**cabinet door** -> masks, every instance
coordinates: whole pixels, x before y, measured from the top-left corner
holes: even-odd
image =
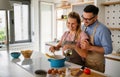
[[[120,77],[120,62],[118,61],[107,59],[106,60],[105,73],[106,75],[107,73],[108,77]]]

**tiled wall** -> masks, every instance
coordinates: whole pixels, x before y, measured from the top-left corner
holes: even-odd
[[[115,28],[120,28],[120,4],[117,4],[113,5],[105,6],[105,23],[108,27]],[[117,51],[120,47],[120,30],[111,30],[112,34],[113,47],[114,51]],[[115,1],[120,1],[120,0],[106,0],[106,2],[110,1],[108,2]]]

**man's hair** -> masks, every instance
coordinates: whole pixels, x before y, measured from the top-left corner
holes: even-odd
[[[93,13],[94,15],[98,15],[99,9],[99,8],[94,5],[88,5],[84,8],[84,12]]]

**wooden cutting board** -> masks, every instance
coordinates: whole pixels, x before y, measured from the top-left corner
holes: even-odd
[[[98,73],[91,71],[90,75],[85,74],[82,70],[79,69],[81,68],[70,68],[72,77],[107,77],[107,76],[102,75]]]
[[[88,75],[84,73],[83,73],[78,77],[106,77],[108,76],[104,76],[100,74],[93,72],[92,71],[90,75]]]

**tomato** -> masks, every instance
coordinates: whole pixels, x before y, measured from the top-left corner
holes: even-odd
[[[88,68],[86,68],[83,70],[85,74],[90,74],[91,72],[92,71]]]

